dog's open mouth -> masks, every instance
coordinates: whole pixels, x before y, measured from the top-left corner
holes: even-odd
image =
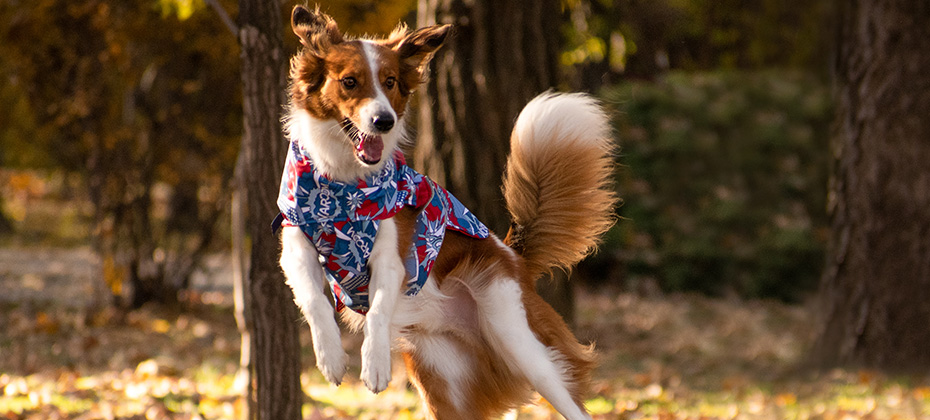
[[[352,141],[355,147],[356,153],[356,157],[362,162],[369,165],[377,164],[381,159],[384,146],[382,139],[380,135],[374,135],[365,133],[358,128],[350,119],[346,118],[341,123],[341,127],[346,134]]]

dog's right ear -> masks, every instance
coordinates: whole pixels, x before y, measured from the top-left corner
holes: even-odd
[[[300,38],[300,42],[315,55],[321,56],[333,45],[343,42],[343,37],[335,21],[329,16],[321,12],[318,6],[312,11],[301,5],[298,5],[293,8],[291,15],[291,26],[294,33]]]

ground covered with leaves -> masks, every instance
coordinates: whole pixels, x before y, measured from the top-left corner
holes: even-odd
[[[694,295],[639,296],[634,294],[585,291],[579,295],[577,332],[584,341],[596,341],[600,356],[594,391],[586,405],[597,419],[907,419],[930,418],[930,381],[925,375],[895,376],[870,371],[816,371],[803,367],[804,353],[809,345],[815,324],[808,308],[767,301],[720,300]],[[0,418],[11,419],[167,419],[240,419],[245,406],[236,388],[239,339],[227,299],[222,293],[196,297],[182,308],[145,307],[132,313],[67,304],[67,297],[60,296],[57,302],[24,301],[0,303]],[[346,334],[344,344],[350,349],[351,367],[345,383],[337,388],[327,384],[313,367],[308,334],[304,330],[304,363],[305,419],[422,419],[417,397],[408,384],[399,365],[390,389],[380,395],[372,395],[358,382],[360,338]],[[514,412],[516,419],[560,419],[543,400]]]

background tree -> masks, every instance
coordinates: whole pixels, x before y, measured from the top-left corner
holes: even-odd
[[[13,226],[8,217],[0,210],[0,235],[5,235],[9,234],[13,232]],[[3,201],[0,197],[0,209],[2,209]]]
[[[243,142],[245,187],[248,200],[248,230],[252,243],[248,284],[252,333],[253,389],[255,407],[250,416],[259,419],[300,419],[303,395],[300,383],[301,364],[297,328],[298,313],[290,290],[286,285],[277,262],[280,251],[279,241],[269,231],[269,223],[277,213],[276,200],[287,145],[280,126],[280,114],[286,101],[285,90],[289,55],[284,49],[281,5],[278,1],[255,0],[239,0],[239,39],[242,51],[242,74],[244,127]]]
[[[419,3],[417,26],[450,23],[455,25],[453,34],[432,61],[432,74],[428,83],[420,89],[418,137],[414,157],[418,168],[448,188],[492,229],[501,234],[505,233],[509,223],[500,188],[501,176],[509,149],[509,139],[514,119],[526,103],[536,95],[559,83],[558,55],[560,42],[557,29],[562,21],[559,0],[526,2],[517,0],[489,1],[438,0]]]
[[[832,145],[833,175],[828,206],[832,216],[832,233],[821,293],[826,323],[815,350],[815,357],[823,364],[859,364],[878,367],[911,369],[930,366],[930,352],[926,352],[930,337],[930,229],[930,104],[930,19],[930,3],[902,0],[864,0],[853,2],[840,2],[839,41],[834,73],[837,81],[835,132]]]
[[[5,23],[0,30],[0,77],[11,82],[0,88],[0,146],[5,152],[4,165],[64,170],[70,185],[87,191],[93,210],[93,241],[103,263],[104,276],[118,300],[134,308],[148,301],[172,302],[189,286],[192,273],[216,238],[226,199],[225,194],[235,158],[239,109],[238,90],[230,88],[238,78],[234,40],[229,36],[198,37],[198,33],[222,33],[222,24],[212,16],[171,8],[169,3],[140,0],[121,2],[89,1],[78,4],[55,0],[3,3],[0,7],[0,17]]]
[[[488,1],[435,0],[420,2],[417,12],[417,26],[450,23],[455,25],[453,34],[432,61],[432,75],[428,83],[420,89],[417,139],[413,159],[417,168],[449,189],[486,224],[498,234],[505,234],[510,224],[500,188],[503,170],[509,150],[509,139],[513,124],[519,112],[528,101],[541,92],[557,86],[560,80],[559,57],[562,39],[558,30],[563,20],[559,0],[526,1],[516,0]],[[574,295],[564,273],[558,273],[549,281],[540,282],[540,292],[570,323],[573,316]]]

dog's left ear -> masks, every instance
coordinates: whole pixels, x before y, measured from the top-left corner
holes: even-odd
[[[452,29],[452,25],[447,24],[445,25],[438,25],[421,28],[416,30],[402,38],[394,48],[398,53],[401,59],[405,65],[416,69],[421,75],[423,71],[435,52],[441,47]]]

